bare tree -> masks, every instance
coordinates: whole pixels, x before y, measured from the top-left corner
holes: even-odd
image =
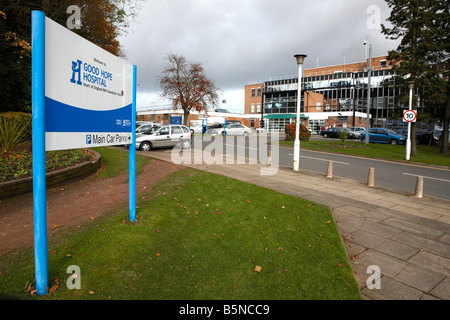
[[[184,56],[173,54],[167,54],[168,63],[159,79],[159,84],[163,91],[161,95],[165,98],[171,100],[173,108],[177,109],[181,107],[184,113],[184,124],[187,125],[188,116],[192,110],[201,111],[206,111],[210,105],[215,105],[218,101],[218,90],[212,80],[207,77],[201,64],[197,63],[188,62]]]

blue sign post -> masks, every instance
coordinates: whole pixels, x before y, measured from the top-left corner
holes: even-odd
[[[131,124],[133,129],[132,132],[132,142],[129,148],[129,218],[131,222],[135,223],[136,213],[136,129],[136,105],[137,67],[133,65],[133,79],[132,110],[132,115]]]
[[[48,266],[47,243],[47,224],[46,201],[46,175],[45,152],[45,13],[33,10],[32,15],[32,141],[33,163],[33,192],[34,214],[34,232],[35,236],[34,240],[35,252],[35,274],[37,295],[45,295],[48,291]]]

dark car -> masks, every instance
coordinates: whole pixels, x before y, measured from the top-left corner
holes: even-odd
[[[320,134],[325,138],[340,138],[341,131],[346,133],[346,138],[348,139],[352,139],[356,138],[354,134],[347,129],[345,128],[337,127],[333,128],[328,128],[324,130],[322,130]]]
[[[432,138],[432,134],[429,132],[423,130],[417,129],[416,130],[416,143],[419,144],[428,144]],[[393,132],[394,131],[399,134],[407,137],[408,133],[408,128],[400,127],[402,128],[393,128]]]

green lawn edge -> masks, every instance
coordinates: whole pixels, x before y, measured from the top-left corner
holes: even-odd
[[[217,299],[318,300],[360,300],[361,296],[340,236],[329,209],[315,203],[229,178],[192,169],[184,169],[169,174],[138,200],[137,223],[132,225],[128,220],[127,203],[118,204],[115,209],[85,224],[62,230],[49,238],[49,284],[55,291],[46,296],[31,296],[25,291],[34,285],[34,259],[32,248],[16,250],[2,256],[0,260],[0,299],[75,300],[140,300],[213,300]],[[68,277],[67,268],[72,265],[79,266],[81,271],[81,289],[69,290],[66,285]],[[261,267],[260,272],[255,271],[257,266]]]

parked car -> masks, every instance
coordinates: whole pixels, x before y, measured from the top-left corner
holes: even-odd
[[[356,138],[355,134],[351,132],[346,128],[336,127],[331,127],[333,128],[328,128],[324,130],[322,130],[320,134],[325,138],[340,138],[341,131],[346,133],[346,138],[348,139],[352,139]]]
[[[395,131],[389,129],[381,128],[370,128],[369,131],[369,142],[375,143],[398,144],[405,144],[407,138],[405,136],[397,134]],[[366,135],[365,131],[361,136],[360,138],[362,142],[364,142]]]
[[[161,124],[150,122],[141,122],[138,124],[137,122],[136,129],[136,134],[142,133],[146,132],[154,127],[158,127],[158,128],[162,126]]]
[[[348,129],[353,132],[358,132],[360,134],[366,131],[366,128],[362,127],[352,127],[348,128]]]
[[[180,143],[183,149],[187,149],[191,147],[191,134],[190,129],[183,125],[163,125],[160,127],[154,127],[143,133],[136,134],[136,149],[144,151],[148,151],[157,148],[169,147],[173,147]]]
[[[431,138],[432,138],[432,134],[429,132],[423,130],[417,129],[416,130],[416,143],[419,144],[427,144],[429,143]],[[407,137],[408,133],[408,128],[402,127],[398,128],[393,128],[392,130],[399,134]]]
[[[235,123],[233,124],[228,125],[224,128],[220,128],[222,129],[217,130],[217,134],[220,135],[238,135],[247,136],[252,134],[252,129],[249,128],[244,125]]]
[[[434,130],[432,133],[432,138],[434,143],[439,144],[440,144],[440,137],[443,131],[444,130]],[[450,143],[450,132],[449,130],[448,139],[448,143]]]
[[[190,127],[190,131],[193,133],[202,133],[203,127],[203,125],[201,124],[197,124],[195,125]]]
[[[347,128],[347,130],[354,136],[351,138],[359,139],[361,135],[362,132],[366,132],[364,131],[356,131],[351,129],[353,128]]]

